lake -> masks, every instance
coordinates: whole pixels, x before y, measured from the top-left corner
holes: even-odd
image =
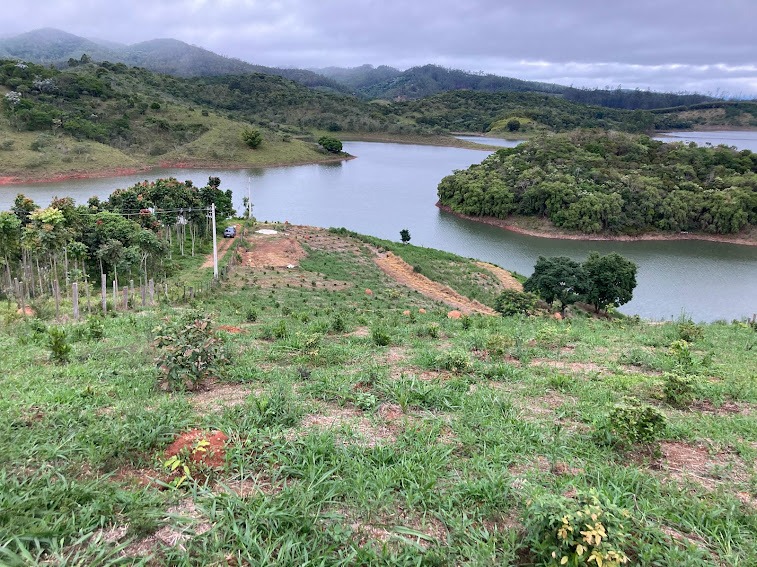
[[[757,247],[695,241],[625,242],[582,241],[545,239],[521,235],[462,219],[438,210],[435,206],[437,184],[443,176],[482,160],[489,152],[456,148],[363,142],[346,142],[343,149],[358,158],[343,163],[242,170],[166,169],[122,177],[0,187],[0,211],[9,209],[16,194],[21,192],[45,207],[53,196],[73,196],[79,204],[94,194],[104,199],[116,188],[128,187],[138,181],[171,176],[203,186],[210,175],[222,177],[221,189],[232,189],[236,208],[240,210],[249,185],[254,205],[253,214],[260,220],[278,220],[327,227],[345,227],[355,231],[399,241],[399,230],[409,228],[413,244],[443,249],[468,257],[479,258],[529,276],[539,256],[565,255],[582,261],[592,249],[601,253],[618,252],[639,265],[638,282],[633,301],[622,307],[621,311],[653,319],[671,319],[684,314],[698,321],[742,319],[757,312]]]

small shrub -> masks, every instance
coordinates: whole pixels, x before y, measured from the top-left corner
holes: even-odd
[[[98,340],[103,338],[105,333],[105,329],[104,325],[103,318],[99,316],[92,316],[87,319],[86,328],[86,337],[90,340]]]
[[[372,340],[376,345],[381,346],[388,346],[391,342],[391,337],[386,329],[382,327],[374,327],[371,331],[371,336]]]
[[[211,322],[208,316],[194,316],[190,315],[174,325],[167,325],[156,329],[155,347],[159,349],[156,361],[157,367],[168,388],[172,390],[196,389],[203,381],[217,372],[228,360],[223,350],[223,343],[212,331]]]
[[[629,511],[599,497],[595,490],[586,494],[580,493],[573,498],[552,494],[543,494],[530,501],[524,515],[527,546],[540,564],[554,566],[566,565],[573,566],[617,566],[630,563],[625,551],[629,546],[632,519]]]
[[[614,405],[608,416],[607,425],[611,439],[624,444],[636,444],[651,445],[657,442],[663,435],[667,426],[667,421],[665,416],[660,410],[653,406],[645,404],[634,398],[627,398],[622,402]]]
[[[695,388],[694,378],[690,375],[674,373],[665,373],[664,378],[663,392],[665,397],[666,402],[673,406],[682,407],[688,406],[694,398]]]
[[[245,319],[248,323],[252,323],[256,322],[258,318],[258,314],[256,310],[253,308],[248,308],[245,313]]]
[[[450,350],[442,353],[439,357],[437,362],[438,366],[446,370],[454,372],[462,372],[470,370],[472,367],[472,363],[470,357],[467,352],[456,350]]]
[[[684,340],[676,340],[669,346],[669,352],[674,361],[676,371],[682,374],[690,373],[693,369],[694,365],[694,360],[692,356],[688,342]]]
[[[680,339],[689,343],[695,342],[702,339],[704,335],[704,329],[689,319],[679,320],[676,326],[677,332]]]
[[[346,326],[345,319],[342,313],[336,313],[331,321],[331,328],[334,332],[338,333],[342,333],[346,331]]]
[[[3,151],[12,151],[15,143],[15,141],[11,139],[5,139],[0,142],[0,150]]]
[[[68,362],[70,357],[71,347],[67,339],[67,334],[65,329],[61,327],[50,327],[47,332],[48,334],[48,346],[50,350],[50,359],[57,364],[64,364]]]
[[[511,316],[520,314],[525,315],[530,315],[535,314],[539,299],[537,295],[527,292],[521,292],[513,290],[505,290],[495,299],[494,308],[504,316]]]
[[[486,345],[486,349],[490,356],[494,356],[501,357],[509,353],[511,348],[514,346],[515,342],[513,338],[507,335],[493,334],[487,338]]]

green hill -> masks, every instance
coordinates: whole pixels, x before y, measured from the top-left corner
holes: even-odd
[[[378,249],[342,232],[278,224],[278,235],[240,234],[221,262],[238,258],[226,277],[212,286],[210,269],[200,267],[210,249],[203,243],[196,257],[181,256],[174,241],[174,274],[153,305],[141,306],[138,287],[129,308],[100,315],[97,281],[89,314],[82,294],[80,322],[70,319],[71,302],[63,298],[59,320],[52,301],[35,298],[33,316],[18,314],[15,302],[0,303],[3,395],[0,399],[0,556],[4,564],[106,565],[110,564],[389,565],[535,565],[602,552],[604,566],[627,557],[630,564],[707,566],[757,564],[757,517],[753,484],[757,423],[753,325],[742,322],[698,325],[686,320],[651,324],[632,318],[595,319],[577,315],[564,321],[548,316],[448,316],[448,308],[391,279],[374,263]],[[479,287],[483,298],[493,284],[472,261],[426,249],[396,244],[430,274],[452,288]],[[584,531],[603,536],[566,544],[564,535]]]

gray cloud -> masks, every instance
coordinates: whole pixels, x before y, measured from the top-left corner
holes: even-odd
[[[751,29],[757,13],[755,0],[636,0],[632,2],[612,2],[605,0],[466,0],[405,1],[393,0],[137,0],[109,2],[94,0],[39,0],[33,4],[17,2],[5,7],[0,33],[18,33],[47,25],[81,35],[129,43],[160,37],[173,37],[226,55],[261,64],[308,67],[331,65],[388,64],[403,68],[418,64],[435,63],[464,69],[586,86],[615,86],[757,95],[757,49]]]

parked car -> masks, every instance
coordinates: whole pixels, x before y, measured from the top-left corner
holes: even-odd
[[[225,228],[223,236],[225,237],[223,238],[234,238],[236,235],[236,227],[234,226],[230,226],[226,228]]]

